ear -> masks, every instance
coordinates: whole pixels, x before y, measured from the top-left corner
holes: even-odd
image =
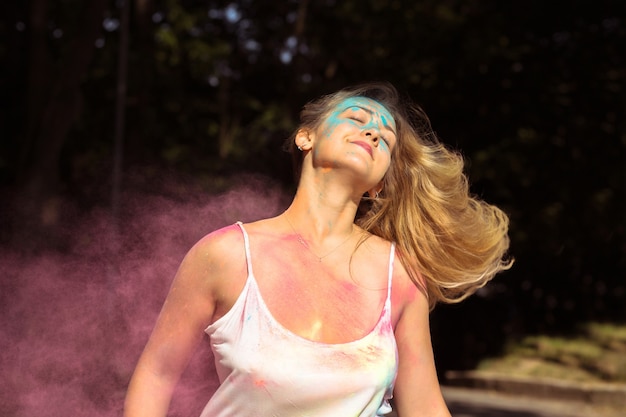
[[[375,187],[368,191],[368,194],[370,198],[378,198],[378,197],[381,192],[383,188],[383,183],[381,180]]]
[[[311,149],[314,138],[312,132],[307,129],[302,128],[297,131],[295,138],[295,143],[298,148],[303,151],[307,151]]]

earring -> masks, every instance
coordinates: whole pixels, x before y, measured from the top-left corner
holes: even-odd
[[[297,148],[300,152],[301,151],[303,150],[301,146],[298,145]]]
[[[378,198],[380,194],[379,191],[376,191],[375,193],[375,197],[373,197],[377,199]]]

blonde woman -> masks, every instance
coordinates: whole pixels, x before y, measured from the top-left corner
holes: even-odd
[[[301,113],[301,124],[288,143],[295,161],[298,189],[290,206],[279,216],[247,224],[238,223],[207,235],[190,250],[180,267],[154,329],[131,380],[125,405],[125,417],[166,416],[174,387],[204,332],[209,334],[220,385],[204,409],[202,417],[279,417],[379,416],[390,412],[389,401],[392,397],[399,417],[449,416],[436,376],[429,330],[429,312],[437,302],[458,302],[486,284],[496,273],[511,266],[504,258],[508,245],[508,219],[502,211],[470,196],[461,157],[438,143],[423,112],[414,105],[401,101],[391,84],[368,84],[343,90],[307,104]]]

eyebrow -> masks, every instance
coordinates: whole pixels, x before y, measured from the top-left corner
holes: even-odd
[[[345,110],[348,110],[355,107],[360,109],[366,112],[372,116],[376,113],[368,108],[357,105],[353,105],[349,107]],[[383,123],[383,125],[386,129],[394,134],[394,136],[398,136],[395,130],[381,119]]]

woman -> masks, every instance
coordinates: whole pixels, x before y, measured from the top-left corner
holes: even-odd
[[[488,282],[498,272],[511,266],[503,257],[508,248],[508,219],[499,209],[469,196],[462,158],[438,143],[423,112],[417,107],[401,102],[395,89],[387,84],[371,84],[343,90],[307,104],[301,114],[301,124],[288,143],[296,164],[298,187],[292,203],[282,215],[244,225],[239,223],[207,235],[190,250],[181,265],[154,329],[130,383],[125,410],[126,417],[165,416],[174,387],[204,331],[209,334],[220,384],[201,416],[373,416],[387,414],[392,393],[399,417],[449,415],[437,381],[429,333],[429,312],[437,302],[458,302]]]

